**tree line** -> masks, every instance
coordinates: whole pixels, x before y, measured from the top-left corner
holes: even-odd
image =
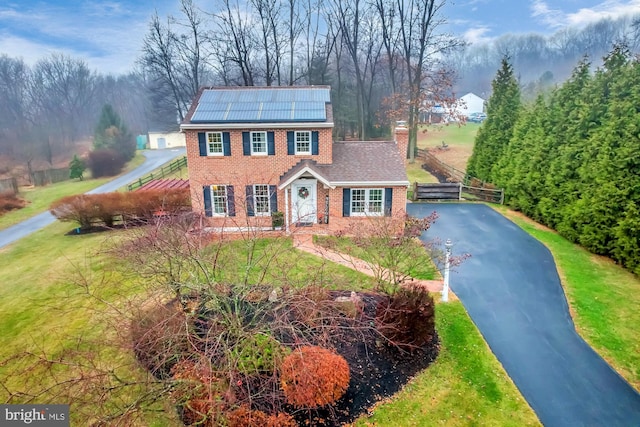
[[[585,53],[599,52],[618,38],[624,38],[637,51],[640,40],[640,22],[637,17],[617,21],[605,20],[581,30],[565,29],[548,38],[539,35],[505,36],[489,44],[466,45],[458,38],[446,32],[443,10],[446,0],[352,0],[347,2],[336,0],[222,0],[204,8],[197,7],[193,0],[179,0],[178,14],[164,17],[154,14],[149,21],[141,55],[135,69],[126,75],[112,76],[92,71],[82,59],[56,54],[42,59],[30,67],[23,60],[0,55],[0,152],[28,165],[35,160],[51,163],[56,154],[73,153],[72,145],[92,136],[102,107],[108,103],[124,121],[133,135],[151,130],[176,130],[197,91],[203,85],[331,85],[336,139],[388,137],[393,120],[406,120],[411,128],[410,143],[416,145],[419,110],[437,104],[452,104],[456,97],[468,91],[487,97],[489,82],[503,54],[510,54],[525,96],[549,88],[564,77],[562,55],[570,59]]]
[[[640,137],[638,123],[640,115],[640,57],[631,55],[625,45],[617,45],[605,57],[601,66],[592,73],[589,58],[582,58],[566,82],[546,95],[540,94],[533,103],[524,104],[510,63],[505,59],[493,83],[493,94],[488,103],[488,118],[479,132],[467,172],[505,188],[505,202],[515,209],[556,230],[563,236],[597,254],[608,256],[640,275]]]
[[[506,34],[490,42],[470,44],[450,53],[445,60],[449,68],[455,70],[457,78],[453,90],[461,95],[472,92],[486,99],[491,94],[491,82],[496,71],[500,66],[501,57],[508,56],[521,86],[523,98],[533,100],[538,92],[548,90],[569,78],[575,65],[585,54],[595,61],[606,55],[614,43],[625,43],[632,53],[640,53],[640,14],[615,19],[607,18],[591,23],[583,28],[567,27],[547,36],[540,34]]]
[[[29,169],[34,161],[44,161],[52,165],[56,155],[63,155],[70,159],[76,148],[77,143],[92,136],[104,105],[109,104],[131,123],[133,132],[146,132],[146,105],[144,94],[145,81],[142,74],[133,73],[117,77],[101,75],[91,70],[83,60],[60,54],[54,54],[38,61],[32,68],[21,59],[0,55],[0,154],[24,163]],[[131,157],[129,152],[125,157]]]

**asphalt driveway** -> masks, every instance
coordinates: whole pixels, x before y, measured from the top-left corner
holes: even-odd
[[[435,210],[440,216],[424,238],[449,238],[454,242],[453,253],[469,253],[473,255],[451,274],[451,288],[460,299],[494,353],[545,426],[640,426],[640,395],[582,340],[575,330],[552,256],[544,246],[511,222],[485,205],[477,204],[408,204],[408,214],[418,217],[426,216]]]
[[[156,150],[147,150],[142,153],[146,158],[144,163],[137,168],[107,183],[88,192],[88,194],[111,192],[116,190],[147,174],[173,159],[185,154],[186,150],[183,147],[178,149]],[[32,233],[41,229],[57,220],[48,211],[37,215],[4,230],[0,231],[0,248],[10,244]]]

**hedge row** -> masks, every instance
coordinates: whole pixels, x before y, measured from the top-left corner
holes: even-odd
[[[172,215],[189,209],[191,205],[189,191],[185,189],[168,189],[166,190],[147,190],[124,193],[117,192],[98,194],[87,194],[68,196],[55,201],[50,207],[50,212],[61,221],[77,222],[82,230],[95,225],[113,226],[115,221],[132,222],[148,221],[159,215]]]

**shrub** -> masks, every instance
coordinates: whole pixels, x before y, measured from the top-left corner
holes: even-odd
[[[64,197],[54,202],[50,205],[50,209],[51,214],[61,221],[70,221],[77,222],[82,229],[90,228],[95,217],[94,202],[93,195],[74,195]]]
[[[248,409],[246,406],[242,406],[230,412],[228,416],[228,427],[297,427],[297,424],[291,416],[287,414],[281,413],[269,415],[261,411]]]
[[[297,349],[284,359],[281,369],[281,385],[288,403],[296,407],[313,408],[333,403],[339,399],[347,390],[350,378],[349,366],[343,357],[327,349],[315,346],[305,346]]]
[[[172,377],[175,382],[172,392],[172,397],[180,409],[182,421],[187,425],[212,426],[218,426],[224,405],[222,393],[225,387],[225,382],[220,380],[211,369],[210,363],[205,357],[196,362],[188,359],[184,359],[175,364],[171,370]]]
[[[85,162],[76,155],[75,154],[69,164],[70,176],[71,179],[79,178],[82,182],[83,178],[83,174],[86,168]]]
[[[415,349],[430,343],[435,335],[435,308],[433,299],[425,288],[417,286],[413,286],[405,288],[401,288],[391,297],[378,305],[376,312],[376,322],[378,331],[394,346],[411,349]]]
[[[159,378],[167,378],[174,365],[185,357],[190,351],[189,339],[185,315],[177,307],[175,302],[169,305],[157,306],[142,312],[131,323],[131,336],[134,353],[141,364],[155,376]]]
[[[112,227],[117,216],[123,213],[123,202],[127,194],[115,192],[108,193],[91,195],[93,214],[94,218],[103,222],[108,227]]]
[[[280,345],[280,343],[272,337],[264,334],[254,334],[238,343],[232,350],[232,356],[237,363],[237,368],[241,373],[248,374],[252,374],[262,372],[274,372],[281,363],[286,353],[286,349]]]
[[[5,212],[9,212],[9,211],[23,208],[26,204],[26,201],[22,199],[12,192],[10,191],[8,192],[4,192],[0,193],[0,214]]]
[[[89,153],[88,165],[92,173],[93,178],[97,178],[107,176],[114,176],[120,173],[126,162],[125,158],[119,153],[110,149],[97,149]]]
[[[130,219],[149,221],[157,214],[167,214],[174,215],[189,208],[190,204],[189,191],[184,189],[169,189],[167,190],[158,190],[123,193],[116,192],[99,194],[88,194],[68,196],[54,202],[50,207],[50,212],[61,221],[76,221],[83,229],[91,227],[92,223],[100,221],[111,227],[118,216]]]
[[[127,193],[126,208],[123,208],[129,216],[137,218],[150,219],[157,215],[172,215],[185,210],[191,206],[189,189],[164,189],[162,190],[145,190]]]

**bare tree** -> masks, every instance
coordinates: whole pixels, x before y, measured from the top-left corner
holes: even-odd
[[[28,101],[28,90],[30,78],[30,71],[23,60],[11,58],[3,54],[0,59],[0,153],[13,154],[14,150],[25,137],[27,129],[27,120],[29,108]]]
[[[428,92],[439,87],[438,82],[432,78],[443,75],[436,71],[437,56],[446,53],[452,49],[461,45],[459,40],[449,35],[437,32],[445,22],[441,14],[447,0],[395,0],[396,13],[399,23],[401,54],[407,70],[406,93],[408,100],[409,152],[409,161],[414,163],[417,144],[417,135],[420,110],[424,99]]]
[[[241,84],[245,86],[254,86],[255,76],[253,57],[255,48],[254,36],[251,23],[248,16],[242,11],[240,5],[237,0],[222,0],[223,9],[214,15],[218,30],[216,33],[220,42],[218,46],[218,59],[224,63],[230,62],[236,66],[240,73],[241,81],[235,84]],[[234,83],[231,79],[227,77],[225,80]]]
[[[171,102],[177,113],[178,117],[182,120],[187,110],[189,100],[185,100],[183,84],[179,78],[178,63],[179,56],[177,38],[170,25],[170,19],[165,25],[161,22],[157,12],[153,16],[149,26],[149,31],[144,40],[142,62],[145,68],[150,74],[154,84],[154,90],[167,92],[166,100]]]
[[[178,68],[182,74],[186,92],[185,96],[189,97],[189,101],[195,96],[207,75],[207,65],[211,54],[206,47],[206,41],[209,37],[206,27],[205,16],[194,4],[193,0],[180,0],[180,10],[182,14],[182,19],[175,18],[175,23],[186,30],[177,35],[176,42],[178,47],[177,51],[181,60]]]

